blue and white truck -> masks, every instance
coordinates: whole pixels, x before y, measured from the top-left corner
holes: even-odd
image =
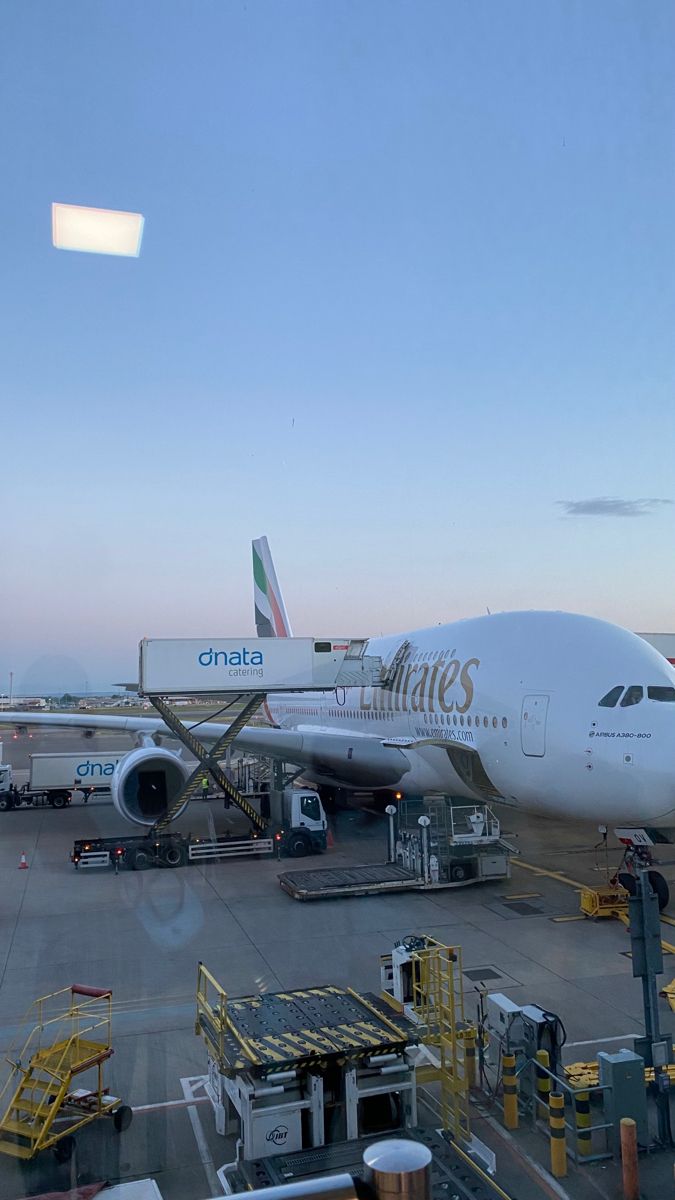
[[[80,753],[50,753],[34,754],[29,757],[29,780],[19,789],[14,787],[0,793],[0,810],[29,806],[37,807],[47,805],[57,808],[63,808],[70,804],[75,793],[80,793],[85,802],[95,793],[109,793],[111,781],[116,765],[128,752],[124,749],[106,752]]]

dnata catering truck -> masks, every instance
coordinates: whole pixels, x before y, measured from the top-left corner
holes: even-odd
[[[74,793],[79,792],[86,802],[90,795],[99,792],[109,792],[111,780],[117,763],[129,751],[112,751],[105,753],[69,753],[35,754],[30,756],[29,781],[20,789],[13,788],[0,794],[0,808],[5,810],[16,807],[49,805],[56,808],[62,808],[70,804]]]
[[[247,836],[225,834],[211,839],[200,838],[167,829],[117,838],[76,839],[71,859],[76,867],[124,867],[139,870],[155,867],[179,867],[187,864],[246,856],[265,857],[270,855],[296,857],[324,852],[327,847],[327,819],[318,794],[314,789],[290,786],[278,792],[249,794],[246,798],[260,818],[260,826]]]

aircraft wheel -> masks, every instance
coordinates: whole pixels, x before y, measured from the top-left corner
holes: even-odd
[[[66,1163],[71,1159],[75,1150],[75,1137],[68,1135],[56,1142],[53,1148],[54,1155],[58,1163]]]
[[[658,871],[649,871],[648,874],[649,881],[657,897],[658,901],[659,911],[661,912],[667,907],[670,896],[668,884],[663,876]]]
[[[617,879],[618,884],[631,896],[635,896],[637,892],[637,881],[634,875],[627,872],[622,872],[618,874]]]
[[[122,1105],[113,1113],[113,1124],[115,1129],[119,1134],[129,1128],[133,1118],[133,1113],[132,1108],[126,1105]]]

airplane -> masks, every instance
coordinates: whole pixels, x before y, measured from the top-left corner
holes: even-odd
[[[384,795],[441,793],[472,801],[497,802],[523,811],[616,826],[621,842],[650,858],[641,848],[675,839],[675,668],[639,636],[601,619],[559,611],[515,611],[490,614],[368,641],[368,653],[381,656],[389,674],[387,686],[269,695],[263,704],[269,727],[246,727],[236,736],[239,749],[293,763],[321,789],[372,790]],[[140,744],[120,762],[112,781],[113,799],[122,817],[150,827],[170,805],[189,769],[172,751],[155,743],[170,732],[159,718],[28,713],[0,713],[0,724],[58,725],[131,732]],[[291,636],[291,629],[266,537],[253,541],[255,619],[258,636]],[[154,799],[139,799],[138,768],[165,780]],[[204,742],[218,740],[228,726],[201,723],[198,734]],[[662,908],[668,901],[668,886],[659,872],[649,872]],[[630,872],[618,878],[631,891],[636,886]]]

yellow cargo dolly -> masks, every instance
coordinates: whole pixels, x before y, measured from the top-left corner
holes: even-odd
[[[621,917],[628,914],[628,907],[629,893],[620,885],[607,884],[595,888],[589,887],[581,887],[580,902],[581,913],[592,919]]]
[[[32,1026],[20,1047],[9,1051],[6,1060],[11,1070],[0,1094],[0,1111],[5,1103],[0,1122],[0,1152],[26,1161],[51,1146],[58,1160],[64,1162],[71,1157],[75,1144],[72,1134],[79,1128],[102,1116],[111,1116],[116,1130],[120,1132],[130,1126],[132,1110],[117,1098],[106,1093],[103,1083],[103,1064],[114,1052],[111,1044],[112,994],[110,990],[75,984],[36,1000],[29,1011],[27,1022]],[[89,1072],[96,1073],[89,1086],[73,1088],[73,1081],[81,1075],[83,1084]]]

